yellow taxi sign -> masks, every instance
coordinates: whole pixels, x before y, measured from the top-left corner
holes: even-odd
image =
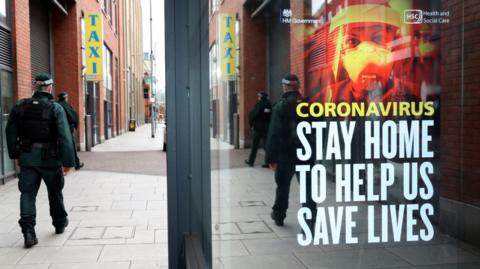
[[[101,13],[86,13],[85,18],[85,35],[86,49],[86,79],[90,81],[99,81],[103,79],[103,26],[102,28],[103,21],[103,17]]]

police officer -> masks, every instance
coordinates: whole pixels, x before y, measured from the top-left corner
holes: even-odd
[[[296,105],[305,100],[298,90],[300,83],[298,77],[293,74],[289,74],[282,79],[282,86],[283,94],[277,103],[273,106],[270,124],[268,132],[266,150],[266,159],[271,169],[275,171],[276,193],[274,204],[272,208],[271,217],[277,226],[283,226],[288,206],[289,195],[291,179],[296,174],[295,165],[300,164],[296,154],[296,148],[302,147],[296,133],[296,128],[299,120],[296,114]],[[311,198],[310,180],[308,176],[306,181],[307,193],[307,203],[302,206],[310,208],[313,216],[311,220],[306,222],[312,227],[316,216],[316,205]]]
[[[49,74],[41,74],[36,76],[35,81],[36,90],[31,98],[20,100],[11,111],[6,128],[7,145],[10,158],[16,160],[20,167],[18,187],[21,193],[20,202],[20,218],[19,222],[24,238],[24,247],[29,248],[38,243],[35,232],[36,216],[36,209],[35,205],[36,197],[42,178],[47,187],[52,223],[57,234],[63,233],[68,224],[67,213],[64,206],[62,190],[64,186],[64,177],[75,164],[72,138],[66,115],[62,106],[54,102],[52,94],[53,81]]]
[[[250,112],[249,115],[249,124],[253,131],[253,142],[251,152],[249,156],[249,159],[245,160],[245,163],[250,166],[254,165],[255,160],[259,145],[261,140],[265,142],[269,124],[271,113],[271,104],[268,98],[268,93],[262,91],[257,94],[258,98],[258,102]],[[267,169],[268,165],[265,160],[265,164],[261,166]]]
[[[76,149],[77,148],[75,144],[75,130],[77,130],[78,129],[79,119],[78,115],[74,109],[68,102],[68,93],[64,92],[62,92],[57,96],[58,98],[57,102],[63,107],[66,113],[67,118],[72,136],[72,140],[74,144],[75,162],[75,169],[77,170],[81,169],[84,165],[84,163],[79,161],[78,155]]]

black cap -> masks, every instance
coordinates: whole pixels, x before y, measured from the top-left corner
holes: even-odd
[[[35,84],[37,85],[44,86],[53,84],[53,79],[52,79],[50,74],[46,73],[39,73],[35,78]]]
[[[268,97],[268,93],[264,91],[261,91],[257,93],[257,95],[263,98],[267,98]]]
[[[64,100],[68,95],[69,94],[65,92],[61,92],[61,93],[57,95],[58,98]]]
[[[287,85],[297,85],[299,84],[299,80],[297,76],[294,74],[289,74],[282,78],[282,84]]]

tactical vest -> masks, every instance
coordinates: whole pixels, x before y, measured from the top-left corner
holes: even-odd
[[[262,110],[261,112],[260,119],[263,122],[268,123],[270,121],[271,113],[272,111],[270,106],[265,106]]]
[[[58,139],[54,110],[54,102],[35,99],[25,99],[20,103],[18,108],[17,133],[22,150],[29,151],[33,144],[44,145],[44,148],[54,148]]]
[[[301,118],[297,115],[296,110],[297,105],[301,103],[303,101],[302,96],[299,95],[295,98],[291,97],[287,99],[286,118],[289,137],[288,142],[290,146],[290,147],[294,149],[294,155],[296,155],[296,148],[298,148],[302,146],[297,134],[297,126],[302,120],[302,118]]]

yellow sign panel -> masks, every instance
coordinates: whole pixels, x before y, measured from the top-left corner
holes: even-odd
[[[85,17],[85,25],[86,57],[86,79],[90,81],[98,81],[103,79],[103,26],[102,28],[103,21],[103,17],[101,13],[87,13]]]
[[[235,15],[227,14],[221,14],[218,16],[219,20],[218,22],[219,28],[219,36],[218,41],[220,70],[221,74],[222,80],[234,80],[236,77],[236,54]]]

